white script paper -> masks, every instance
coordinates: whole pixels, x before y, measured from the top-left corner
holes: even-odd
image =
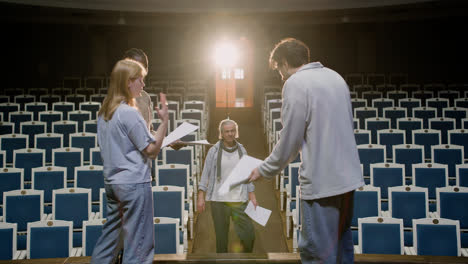
[[[229,175],[227,179],[226,179],[218,190],[219,194],[224,195],[229,192],[229,190],[238,185],[246,182],[252,171],[254,169],[260,165],[263,161],[252,157],[245,154],[239,161]]]
[[[210,143],[205,139],[205,140],[189,141],[185,142],[187,141],[182,141],[183,144],[190,145],[214,145]]]
[[[179,126],[177,128],[164,138],[163,142],[161,147],[164,147],[183,137],[188,134],[198,129],[198,127],[189,123],[185,122],[184,122]]]
[[[250,200],[245,210],[245,213],[253,220],[259,224],[263,226],[265,226],[268,221],[271,214],[271,210],[258,206],[258,204],[256,208],[255,207],[251,201]]]

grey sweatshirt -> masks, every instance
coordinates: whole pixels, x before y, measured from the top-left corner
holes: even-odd
[[[281,111],[281,117],[283,128],[280,133],[280,139],[269,156],[259,167],[260,174],[268,179],[275,176],[295,158],[300,151],[301,155],[301,163],[299,175],[299,180],[301,188],[301,198],[307,200],[317,199],[342,194],[356,189],[364,185],[363,177],[361,172],[360,163],[353,131],[353,121],[351,103],[348,87],[343,78],[337,73],[317,62],[304,65],[285,82],[283,89],[283,101]]]

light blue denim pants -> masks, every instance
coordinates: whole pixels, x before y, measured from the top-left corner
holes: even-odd
[[[301,260],[303,264],[322,263],[354,263],[354,250],[352,237],[352,233],[350,227],[353,211],[353,203],[354,191],[343,194],[314,200],[301,200],[301,213],[302,231],[299,238],[299,242],[298,246],[300,251]]]
[[[121,249],[124,248],[123,260],[122,263],[127,264],[133,264],[152,263],[154,255],[154,238],[153,215],[153,199],[151,187],[151,182],[146,183],[130,184],[105,184],[107,200],[107,222],[104,224],[102,234],[96,243],[92,256],[91,263],[96,264],[109,264],[114,263]]]

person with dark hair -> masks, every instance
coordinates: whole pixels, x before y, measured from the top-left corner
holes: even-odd
[[[162,122],[154,134],[150,134],[146,123],[136,108],[135,98],[139,96],[145,84],[143,80],[147,70],[136,60],[126,59],[117,62],[112,71],[108,92],[98,113],[97,136],[103,163],[104,184],[107,200],[107,220],[103,227],[102,233],[96,244],[92,254],[91,263],[101,264],[106,263],[115,263],[121,249],[125,247],[122,258],[122,263],[153,263],[154,253],[153,202],[150,167],[151,160],[156,158],[159,152],[168,127],[168,111],[165,95],[160,93],[162,109],[154,108]]]
[[[270,56],[270,66],[278,71],[284,81],[282,96],[281,120],[283,125],[279,140],[272,152],[260,166],[253,170],[249,178],[251,182],[263,177],[269,179],[275,176],[300,154],[301,164],[299,173],[302,229],[299,241],[299,246],[302,263],[353,263],[354,259],[352,234],[350,228],[353,210],[353,200],[354,190],[364,185],[357,148],[353,132],[352,108],[348,86],[339,74],[317,62],[309,63],[310,51],[306,44],[296,39],[288,38],[280,41],[273,49]]]
[[[147,124],[150,133],[154,134],[155,132],[153,129],[152,121],[153,119],[153,103],[149,95],[146,91],[142,90],[140,96],[136,98],[136,106]],[[146,54],[143,50],[136,48],[131,48],[124,53],[123,59],[131,59],[139,62],[143,65],[148,73],[148,58]]]
[[[235,230],[241,242],[242,246],[241,252],[249,253],[252,252],[255,238],[255,231],[251,220],[245,212],[249,199],[256,208],[257,204],[256,197],[254,192],[255,188],[253,183],[241,184],[231,189],[226,193],[220,193],[219,189],[242,156],[248,154],[243,145],[237,142],[238,134],[238,125],[234,120],[227,119],[220,121],[219,128],[219,142],[212,146],[208,152],[205,161],[202,176],[198,188],[197,208],[200,213],[205,210],[205,201],[210,201],[211,209],[211,213],[215,229],[216,239],[216,253],[228,253],[229,230],[231,218],[232,218]]]

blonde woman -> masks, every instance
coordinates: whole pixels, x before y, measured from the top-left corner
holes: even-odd
[[[103,227],[102,235],[97,242],[92,256],[91,263],[114,263],[121,249],[125,248],[122,259],[124,263],[152,263],[154,255],[153,206],[151,183],[150,162],[157,157],[164,137],[167,130],[168,114],[165,95],[160,94],[162,109],[155,108],[162,122],[154,136],[149,131],[146,123],[136,107],[135,98],[139,96],[144,87],[145,68],[138,62],[129,59],[125,59],[117,62],[113,69],[107,95],[98,114],[98,131],[97,135],[104,167],[104,177],[107,200],[107,221]]]

